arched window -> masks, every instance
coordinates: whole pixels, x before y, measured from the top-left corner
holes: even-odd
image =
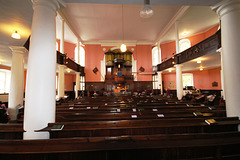
[[[75,54],[75,62],[79,64],[79,56],[77,51],[77,47],[75,47],[75,52],[74,50]]]
[[[80,55],[80,62],[79,62],[81,66],[85,66],[85,50],[81,45],[80,47],[80,53],[79,51]]]
[[[182,74],[182,80],[184,89],[186,86],[194,86],[193,81],[193,74],[191,73],[186,73]]]
[[[83,47],[81,45],[79,48],[79,54],[78,56],[77,47],[75,47],[75,62],[81,65],[81,66],[85,66],[85,51]]]
[[[160,61],[160,56],[159,58],[160,54],[158,48],[159,47],[154,47],[152,50],[152,66],[155,66],[160,63],[159,59]]]
[[[159,51],[160,51],[157,46],[153,48],[152,51],[152,66],[156,66],[160,63],[160,59],[161,59]],[[157,74],[152,76],[153,85],[153,89],[158,89],[158,75]]]
[[[11,71],[3,69],[0,69],[0,93],[9,93],[10,89],[11,73]]]
[[[179,41],[180,52],[181,52],[191,47],[191,43],[189,39],[183,39]]]

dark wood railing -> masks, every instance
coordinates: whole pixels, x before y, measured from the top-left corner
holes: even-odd
[[[72,60],[68,58],[65,54],[63,54],[58,51],[56,51],[57,61],[58,64],[66,65],[69,68],[77,72],[81,72],[80,73],[81,76],[85,76],[84,69],[85,68],[76,63]],[[24,46],[27,50],[29,50],[30,42],[30,35],[29,37],[25,43]]]
[[[188,49],[180,53],[165,61],[160,64],[157,65],[158,71],[162,71],[169,68],[173,67],[176,64],[181,64],[189,61],[194,59],[214,52],[219,48],[221,47],[221,32],[219,29],[219,31],[215,33],[215,34],[208,38],[195,45]]]

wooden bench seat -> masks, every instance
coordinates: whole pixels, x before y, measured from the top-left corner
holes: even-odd
[[[124,120],[139,119],[149,119],[168,118],[190,118],[197,117],[192,113],[194,112],[184,112],[180,113],[176,112],[166,112],[158,113],[152,112],[150,113],[140,112],[124,113],[126,112],[120,113],[97,113],[99,114],[91,113],[92,112],[88,113],[74,112],[73,113],[69,112],[58,112],[56,116],[56,120],[57,122],[76,121],[81,121],[100,120],[121,120],[126,119]],[[203,113],[203,116],[206,117],[212,117],[225,116],[225,111],[216,111],[212,112],[209,112]]]
[[[137,120],[121,121],[95,122],[91,122],[61,123],[54,123],[57,124],[63,124],[64,128],[61,130],[51,130],[51,127],[55,124],[49,124],[49,126],[41,131],[50,131],[50,137],[53,138],[79,137],[86,137],[105,136],[109,136],[132,135],[142,135],[163,134],[186,133],[201,133],[220,132],[237,131],[240,121],[236,118],[229,119],[225,120],[216,118],[217,124],[211,125],[206,124],[204,119],[194,119],[190,120],[182,119],[178,119],[172,120],[172,119],[145,121]]]
[[[69,138],[42,140],[12,140],[10,141],[0,140],[0,159],[26,159],[24,160],[34,159],[37,154],[38,156],[37,160],[48,160],[56,158],[59,159],[67,159],[71,160],[76,159],[111,159],[139,159],[192,159],[199,158],[206,159],[206,157],[218,159],[223,159],[227,157],[238,157],[239,153],[238,149],[233,149],[240,147],[240,132],[228,132],[224,133],[205,133],[183,134],[161,135],[151,135],[131,136],[109,137]]]
[[[23,134],[24,130],[23,129],[23,125],[21,124],[0,124],[0,139],[21,139],[23,138]]]

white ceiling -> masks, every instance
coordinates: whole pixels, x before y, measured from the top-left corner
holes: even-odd
[[[102,44],[112,42],[117,42],[121,43],[124,38],[124,42],[130,42],[133,44],[154,44],[158,41],[164,43],[175,39],[175,35],[174,24],[175,20],[179,19],[179,24],[180,38],[182,32],[189,31],[189,35],[196,34],[209,29],[218,23],[218,16],[208,7],[221,0],[203,0],[199,1],[193,0],[151,0],[151,4],[153,4],[154,13],[153,17],[146,19],[139,18],[139,12],[143,4],[143,0],[71,0],[64,0],[66,2],[66,8],[63,8],[60,12],[67,20],[67,24],[65,24],[65,40],[77,44],[77,36],[84,43],[95,43]],[[4,65],[11,65],[11,52],[8,48],[8,46],[23,46],[27,39],[31,33],[31,27],[33,12],[31,0],[0,0],[0,63]],[[16,40],[9,36],[16,30],[21,34],[22,39]],[[60,38],[61,23],[57,17],[57,33],[56,31],[57,38]],[[181,5],[194,5],[188,8]]]

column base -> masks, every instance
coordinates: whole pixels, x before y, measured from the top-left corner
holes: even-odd
[[[30,131],[26,131],[25,133],[24,131],[23,138],[25,140],[30,140],[33,139],[31,140],[38,139],[49,139],[50,137],[49,132],[38,132]]]

